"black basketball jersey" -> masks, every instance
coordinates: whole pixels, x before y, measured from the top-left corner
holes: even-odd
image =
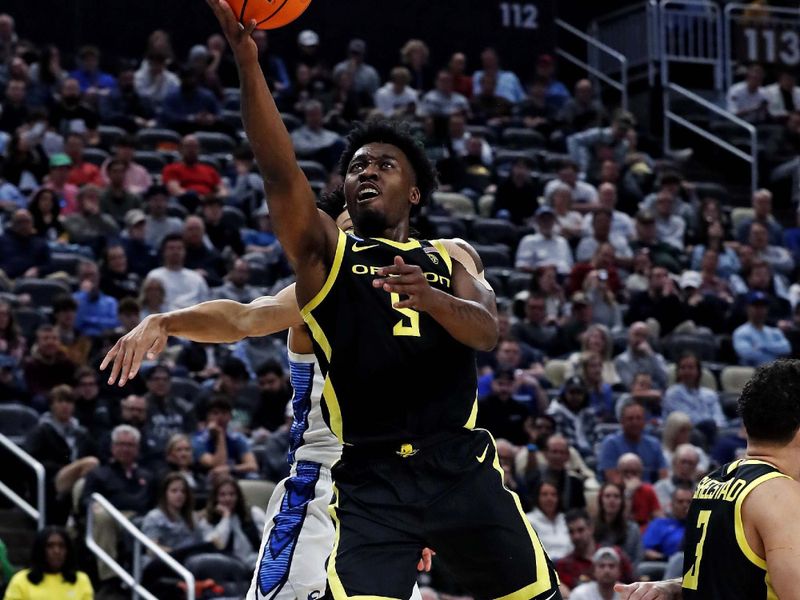
[[[745,459],[726,464],[701,480],[694,494],[687,520],[682,590],[684,599],[725,600],[751,600],[776,598],[767,577],[766,562],[753,552],[746,540],[740,508],[748,494],[760,484],[777,477],[787,477],[772,465],[759,460]]]
[[[452,264],[450,256],[440,242],[431,243],[412,239],[402,243],[380,238],[360,238],[340,232],[334,262],[322,290],[301,311],[312,333],[315,350],[325,382],[322,405],[323,415],[331,430],[342,443],[349,445],[390,442],[404,445],[434,433],[473,427],[477,411],[477,376],[475,351],[457,341],[427,313],[392,307],[401,297],[372,286],[379,268],[392,265],[396,256],[401,256],[406,263],[420,266],[432,287],[452,295]]]

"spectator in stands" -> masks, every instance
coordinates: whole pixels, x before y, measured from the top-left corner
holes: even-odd
[[[148,205],[144,237],[143,241],[151,248],[159,248],[167,235],[181,232],[183,228],[183,223],[180,218],[169,216],[167,211],[168,205],[169,193],[166,187],[159,185],[153,185],[146,191],[144,198]]]
[[[56,386],[62,384],[72,384],[76,365],[70,361],[60,347],[58,336],[55,327],[51,325],[41,325],[36,332],[36,342],[29,357],[25,359],[24,368],[25,378],[28,390],[32,396],[32,405],[42,413],[47,404],[46,395]]]
[[[147,277],[160,279],[164,285],[166,296],[165,302],[168,310],[173,310],[197,304],[206,300],[208,296],[208,286],[201,275],[184,267],[186,252],[185,244],[180,233],[166,235],[163,240],[161,246],[161,252],[164,266],[151,271]]]
[[[681,300],[677,292],[675,283],[665,267],[655,266],[650,271],[648,292],[640,292],[631,296],[630,305],[624,321],[628,325],[649,319],[654,319],[659,322],[661,335],[665,336],[672,332],[678,324],[686,319],[682,309]]]
[[[128,263],[127,255],[123,246],[119,244],[111,244],[106,247],[104,251],[100,280],[100,289],[102,293],[114,298],[119,301],[126,297],[134,298],[138,295],[141,285],[141,277],[136,273],[130,270]]]
[[[109,464],[100,466],[89,472],[86,478],[81,499],[81,512],[85,514],[93,493],[99,493],[126,516],[143,515],[153,507],[156,497],[155,482],[151,473],[139,467],[137,463],[139,452],[140,434],[138,430],[128,425],[118,425],[111,433],[111,460]],[[118,530],[116,523],[107,512],[96,504],[92,504],[95,521],[94,538],[96,543],[113,558],[117,557]],[[101,583],[114,577],[114,572],[102,561],[98,560],[98,575]]]
[[[150,50],[134,75],[134,89],[140,97],[159,108],[167,96],[179,90],[181,81],[176,74],[167,69],[169,58],[163,51]]]
[[[573,376],[566,380],[558,397],[551,402],[547,412],[556,421],[556,431],[567,439],[570,445],[578,450],[582,456],[586,457],[594,455],[594,444],[596,440],[596,432],[595,428],[597,421],[594,411],[589,405],[588,391],[583,380],[578,376]]]
[[[149,100],[139,95],[135,86],[135,73],[133,69],[126,68],[119,72],[116,88],[112,89],[109,94],[100,99],[100,113],[102,122],[121,127],[126,130],[132,132],[140,128],[155,127],[156,123],[153,107]]]
[[[613,246],[609,243],[602,243],[597,246],[596,250],[588,262],[577,262],[573,268],[568,278],[565,286],[568,293],[573,293],[583,289],[583,282],[590,273],[605,270],[608,275],[608,284],[611,290],[617,293],[622,289],[622,283],[616,266],[615,251]]]
[[[85,142],[83,134],[79,133],[71,133],[65,136],[64,151],[71,160],[71,166],[69,170],[68,182],[79,187],[79,188],[89,184],[100,187],[103,187],[103,179],[101,175],[100,170],[97,166],[84,160],[83,155],[85,148]]]
[[[556,433],[547,439],[543,452],[546,463],[544,467],[540,467],[538,475],[541,480],[550,481],[556,485],[560,501],[560,510],[566,512],[576,508],[582,508],[586,506],[586,502],[584,494],[584,483],[582,478],[569,471],[567,465],[570,459],[570,448],[567,439]],[[530,475],[528,481],[531,482]]]
[[[140,315],[141,311],[141,307],[135,298],[129,296],[122,299],[118,304],[118,318],[120,322],[120,326],[114,330],[114,334],[119,334],[120,337],[132,331],[142,320]]]
[[[527,86],[528,97],[516,104],[514,113],[517,120],[521,122],[525,127],[536,130],[545,136],[550,136],[556,125],[557,110],[547,100],[547,82],[540,80],[533,80]]]
[[[566,275],[571,271],[573,264],[572,252],[566,239],[554,232],[555,220],[555,213],[549,205],[542,205],[536,211],[535,216],[538,233],[525,236],[520,242],[516,253],[515,264],[516,269],[533,272],[540,266],[553,264],[560,275]]]
[[[354,90],[358,93],[365,93],[371,96],[377,91],[380,86],[380,78],[376,69],[372,66],[364,62],[366,51],[366,43],[361,39],[351,39],[348,45],[348,58],[335,65],[332,75],[335,80],[342,72],[347,71],[352,74],[354,83]]]
[[[558,114],[558,120],[567,134],[601,126],[606,119],[606,111],[599,99],[595,98],[593,86],[589,79],[579,79],[574,86],[574,96],[566,101]]]
[[[768,98],[768,103],[767,110],[771,119],[781,121],[785,120],[792,113],[800,109],[800,87],[796,86],[797,81],[794,71],[788,67],[784,67],[779,70],[777,82],[763,88],[763,94]]]
[[[201,513],[199,524],[205,540],[213,543],[218,550],[241,561],[251,569],[256,563],[262,530],[265,518],[264,511],[259,507],[248,507],[237,481],[229,477],[223,477],[214,484],[205,510]]]
[[[613,183],[603,182],[597,189],[598,207],[607,210],[611,212],[611,235],[617,235],[622,237],[626,240],[633,240],[636,232],[633,219],[628,215],[616,209],[617,201],[617,188]],[[592,231],[593,227],[593,223],[594,213],[590,212],[583,217],[583,230],[587,232]]]
[[[220,252],[231,251],[239,257],[246,253],[239,229],[223,219],[223,203],[221,198],[214,195],[203,197],[201,204],[203,220],[205,224],[206,235],[215,248]]]
[[[682,272],[681,257],[681,252],[675,247],[658,240],[655,215],[649,211],[640,211],[636,216],[636,240],[630,243],[631,249],[635,252],[640,250],[647,249],[653,265],[664,267],[672,273],[678,273]]]
[[[622,309],[616,299],[616,295],[608,283],[608,272],[603,269],[589,272],[583,281],[583,292],[587,301],[592,307],[592,314],[591,321],[595,324],[601,324],[612,330],[616,330],[622,326]]]
[[[597,352],[583,352],[580,357],[578,373],[585,382],[589,395],[589,404],[601,422],[613,423],[617,422],[615,411],[615,403],[611,386],[603,381],[603,357]]]
[[[56,295],[53,300],[52,312],[55,330],[61,350],[69,361],[79,366],[83,366],[87,364],[93,343],[91,338],[76,329],[78,303],[72,295],[64,293]]]
[[[17,187],[23,193],[31,193],[36,189],[47,174],[48,168],[48,158],[40,142],[32,134],[32,130],[26,131],[21,128],[12,132],[10,138],[7,142],[2,172],[5,181]]]
[[[100,292],[100,276],[98,267],[96,263],[87,261],[81,261],[78,270],[79,290],[73,296],[78,305],[75,326],[80,333],[90,337],[98,337],[104,332],[120,326],[117,313],[117,299]]]
[[[424,94],[418,104],[417,115],[421,117],[448,117],[453,114],[459,113],[468,114],[470,109],[469,101],[462,95],[453,90],[453,78],[449,71],[441,70],[437,75],[435,88]]]
[[[705,281],[711,282],[712,275],[722,281],[727,280],[731,274],[739,272],[741,267],[738,255],[731,247],[725,244],[723,227],[719,220],[708,223],[703,242],[694,246],[692,250],[690,268],[695,271],[702,271]]]
[[[570,553],[573,549],[564,514],[560,509],[560,502],[557,486],[553,482],[545,480],[539,484],[533,495],[534,501],[534,508],[527,516],[538,536],[549,557],[556,561]]]
[[[646,323],[639,321],[631,324],[628,331],[628,344],[626,350],[615,358],[614,363],[623,385],[630,389],[635,375],[639,373],[650,373],[653,383],[660,389],[665,389],[667,382],[666,361],[662,355],[654,351],[648,341],[650,331]]]
[[[515,324],[512,328],[512,334],[522,342],[547,354],[551,353],[555,348],[559,332],[557,323],[548,319],[546,309],[546,300],[541,294],[531,294],[526,301],[525,310],[525,320]]]
[[[745,453],[747,442],[747,435],[744,426],[740,426],[735,432],[720,436],[715,445],[711,450],[711,456],[715,464],[723,465],[745,457]]]
[[[555,60],[550,54],[544,54],[537,57],[535,68],[534,79],[543,81],[546,86],[546,99],[548,104],[556,111],[560,110],[570,97],[569,91],[565,85],[555,77]]]
[[[96,250],[102,247],[110,237],[115,237],[119,232],[119,228],[114,218],[100,211],[100,189],[92,185],[86,185],[80,189],[77,195],[78,212],[66,216],[63,220],[64,228],[69,238],[70,242],[91,247]]]
[[[627,133],[637,125],[632,114],[625,111],[619,111],[615,116],[610,127],[596,127],[569,136],[566,141],[568,152],[579,168],[580,174],[584,177],[595,175],[599,172],[602,162],[611,157],[619,164],[624,164],[630,148]]]
[[[164,456],[154,436],[151,428],[148,424],[148,409],[146,397],[136,394],[132,394],[119,401],[119,416],[116,425],[127,425],[138,431],[140,435],[138,445],[137,464],[144,468],[150,470],[159,468]],[[104,433],[99,444],[100,459],[106,464],[113,455],[112,430]]]
[[[752,366],[756,367],[781,357],[789,355],[792,347],[780,329],[766,325],[769,303],[767,295],[759,291],[749,292],[747,299],[747,322],[736,329],[733,334],[733,344],[741,365]]]
[[[65,529],[51,526],[40,530],[36,535],[31,553],[30,566],[18,572],[11,578],[4,596],[7,600],[34,600],[40,598],[68,598],[76,600],[93,600],[94,592],[89,576],[77,568],[78,558],[71,539]]]
[[[583,292],[575,292],[570,299],[570,310],[569,314],[562,322],[559,339],[557,343],[558,354],[567,354],[579,350],[581,345],[581,337],[586,330],[593,324],[593,305]]]
[[[538,203],[536,199],[537,188],[531,178],[531,166],[528,160],[524,158],[518,158],[513,162],[508,179],[503,180],[498,184],[495,196],[495,200],[492,211],[495,217],[507,218],[516,225],[521,225],[536,212]]]
[[[689,416],[684,413],[678,411],[670,414],[664,421],[662,435],[662,448],[666,463],[671,466],[674,461],[674,455],[678,447],[684,444],[690,444],[699,455],[698,471],[702,473],[707,472],[710,466],[709,457],[703,449],[690,443],[694,430]]]
[[[451,75],[453,80],[453,90],[469,99],[472,95],[473,86],[472,77],[467,74],[466,65],[466,55],[462,52],[457,52],[451,55],[447,68]]]
[[[698,473],[699,454],[693,445],[689,444],[681,444],[676,448],[672,458],[670,477],[659,480],[654,486],[660,505],[669,511],[672,496],[678,485],[682,484],[687,485],[695,485]]]
[[[430,89],[433,83],[433,74],[429,65],[430,50],[424,41],[417,39],[409,39],[403,46],[400,51],[401,59],[403,64],[408,69],[411,76],[411,83],[413,88],[419,90]]]
[[[750,231],[748,240],[748,244],[753,251],[754,259],[759,259],[769,264],[773,271],[787,276],[791,274],[794,269],[794,260],[789,252],[781,246],[771,245],[769,242],[769,233],[766,226],[758,222],[753,222],[750,226]]]
[[[481,61],[482,69],[478,70],[473,74],[472,81],[473,84],[472,95],[475,96],[479,95],[481,90],[481,81],[486,73],[495,74],[496,84],[496,94],[504,98],[513,104],[522,101],[525,97],[525,93],[519,80],[513,72],[501,69],[499,56],[497,52],[494,48],[485,48],[481,54]]]
[[[644,433],[645,423],[645,410],[643,406],[632,398],[622,406],[620,419],[621,431],[608,436],[602,441],[599,453],[598,472],[604,481],[623,483],[623,475],[619,470],[618,461],[625,453],[632,453],[639,457],[643,465],[643,472],[639,475],[644,481],[652,483],[666,476],[667,470],[661,446],[656,438]]]
[[[167,312],[166,303],[166,289],[163,282],[159,279],[155,277],[147,277],[143,282],[139,298],[139,302],[141,306],[141,315],[142,319],[152,314]]]
[[[597,547],[594,537],[594,526],[587,512],[582,509],[575,509],[567,512],[565,518],[570,540],[573,547],[572,551],[556,562],[555,567],[562,585],[562,591],[565,586],[569,591],[582,583],[592,579],[592,567],[591,558]]]
[[[222,277],[225,271],[225,262],[220,253],[207,242],[205,224],[200,217],[193,215],[186,218],[184,224],[183,237],[186,253],[185,266],[203,277],[209,285],[217,286],[222,284]]]
[[[200,150],[200,144],[198,138],[193,135],[185,135],[182,140],[180,149],[181,155],[181,161],[177,161],[165,166],[162,172],[162,180],[170,195],[177,198],[190,212],[194,211],[201,199],[210,196],[216,196],[223,198],[229,194],[216,169],[210,165],[199,162]]]
[[[653,521],[646,529],[642,538],[646,559],[663,561],[668,559],[675,553],[681,550],[687,524],[686,520],[693,494],[693,486],[689,484],[678,484],[671,498],[671,516],[658,518]]]
[[[238,477],[249,478],[258,471],[258,464],[247,440],[241,433],[228,431],[228,426],[231,420],[233,408],[226,394],[215,394],[207,405],[207,427],[194,436],[193,445],[195,458],[199,464],[209,471],[212,480],[217,480],[222,477],[234,475]]]
[[[613,598],[616,594],[615,587],[621,580],[622,567],[620,555],[612,548],[599,548],[592,557],[592,573],[594,581],[583,583],[573,590],[569,597],[575,600],[601,600],[605,598]]]
[[[82,427],[74,416],[75,404],[74,390],[68,385],[58,385],[48,393],[50,410],[41,416],[37,425],[26,437],[25,448],[31,456],[40,462],[45,468],[47,523],[62,524],[66,523],[72,504],[71,491],[76,482],[99,464],[93,443],[86,429]]]
[[[296,129],[291,133],[292,143],[297,154],[302,158],[319,161],[326,169],[331,170],[336,163],[343,147],[343,141],[340,135],[323,127],[323,105],[317,100],[311,100],[304,105],[304,124]]]
[[[336,131],[348,131],[354,122],[364,118],[370,113],[374,103],[372,93],[359,92],[354,89],[353,74],[345,69],[334,78],[333,88],[326,94],[321,97],[324,106],[328,109],[324,119],[324,124],[330,129]]]
[[[572,191],[572,196],[573,208],[580,213],[584,214],[597,208],[597,190],[590,184],[578,178],[578,164],[570,160],[565,160],[561,164],[557,173],[557,178],[548,182],[544,189],[544,193],[545,197],[549,197],[555,187],[560,184],[566,184]]]
[[[770,98],[762,86],[764,79],[764,71],[761,65],[754,63],[748,67],[745,80],[732,84],[727,93],[727,110],[737,116],[751,123],[761,123],[766,121],[768,114],[767,109],[770,102]]]
[[[191,441],[186,434],[181,433],[171,436],[165,448],[164,468],[160,471],[161,479],[171,473],[178,474],[185,480],[195,496],[201,495],[204,499],[206,492],[205,478],[195,460],[194,462]]]
[[[689,416],[694,426],[705,433],[710,444],[715,436],[716,428],[725,426],[726,422],[718,396],[712,389],[701,386],[702,370],[702,365],[697,356],[689,352],[685,352],[677,362],[676,383],[668,388],[665,394],[663,402],[664,417],[675,411],[681,411]]]
[[[71,77],[63,80],[57,102],[52,107],[49,114],[49,122],[57,132],[63,135],[71,132],[84,133],[91,138],[99,123],[99,117],[94,110],[82,102],[82,94],[79,81]]]
[[[798,209],[795,214],[795,221],[794,226],[785,230],[783,240],[783,245],[791,254],[794,259],[796,264],[800,264],[800,209]],[[799,122],[800,120],[800,113],[798,113]]]
[[[0,131],[8,132],[12,132],[28,121],[29,111],[26,100],[27,92],[27,86],[25,81],[12,79],[8,81],[5,87],[5,97],[2,103],[2,113],[0,113]]]
[[[4,357],[11,360],[16,366],[20,366],[27,349],[27,341],[20,328],[12,311],[12,305],[8,300],[0,299],[0,357]]]
[[[168,553],[201,544],[203,540],[202,532],[196,525],[193,512],[194,500],[192,489],[183,475],[179,473],[167,473],[160,482],[156,503],[156,507],[146,514],[141,525],[142,532],[163,550]]]
[[[632,521],[629,517],[626,500],[625,489],[621,484],[606,482],[600,487],[597,497],[597,513],[594,523],[594,539],[597,544],[603,546],[616,546],[622,549],[628,559],[634,564],[638,564],[643,558],[644,551],[642,546],[640,529],[636,522]]]
[[[253,213],[260,205],[264,204],[264,188],[262,179],[255,169],[253,151],[246,147],[239,147],[233,151],[233,158],[235,174],[231,180],[231,190],[229,195],[226,199],[226,203],[242,210],[247,214]]]
[[[9,228],[0,237],[0,267],[5,276],[13,280],[20,277],[33,278],[42,277],[52,271],[50,251],[46,241],[35,234],[32,214],[26,209],[18,209],[12,215]]]
[[[173,129],[185,135],[199,130],[228,132],[228,126],[220,119],[221,109],[217,99],[211,91],[200,85],[196,73],[186,66],[180,73],[180,87],[166,95],[164,99],[159,119],[163,126]]]
[[[589,352],[600,355],[602,363],[602,381],[612,386],[619,384],[620,380],[612,359],[613,347],[613,339],[609,330],[605,325],[593,324],[581,335],[581,349],[568,357],[565,372],[565,377],[569,377],[579,371],[582,354]]]
[[[144,212],[138,209],[134,209],[126,213],[124,221],[126,228],[125,232],[119,241],[125,252],[130,271],[142,277],[156,267],[156,257],[153,248],[145,240],[146,230],[148,219]]]
[[[586,235],[582,238],[575,251],[576,262],[587,262],[594,256],[601,244],[607,243],[611,244],[614,250],[617,265],[623,268],[630,265],[633,255],[632,251],[625,237],[612,232],[612,225],[613,213],[606,208],[598,208],[593,214],[591,233]]]
[[[412,77],[410,71],[405,67],[400,66],[391,69],[389,81],[375,92],[374,101],[377,113],[384,117],[400,119],[411,116],[415,113],[419,96],[419,92],[410,85]]]
[[[104,180],[104,184],[109,184],[111,180],[107,172],[112,160],[121,160],[125,166],[124,187],[128,193],[138,195],[144,194],[153,184],[153,179],[146,169],[141,165],[134,161],[135,150],[137,146],[136,137],[129,135],[124,135],[117,139],[114,145],[114,154],[112,158],[106,160],[101,166],[101,170]]]
[[[554,231],[568,240],[572,243],[576,243],[583,234],[583,218],[579,212],[572,210],[572,189],[566,184],[561,183],[551,187],[549,196],[545,196],[545,201],[553,208],[556,218],[556,223]]]
[[[298,52],[297,65],[303,65],[309,68],[311,75],[316,86],[323,87],[327,85],[330,79],[330,71],[320,49],[320,39],[318,34],[311,30],[303,30],[298,34],[297,41],[297,48]]]
[[[491,393],[487,396],[481,398],[478,422],[478,426],[488,430],[497,438],[504,438],[517,445],[524,444],[527,440],[527,435],[524,429],[525,420],[531,413],[530,407],[516,400],[513,394],[514,390],[515,374],[513,370],[508,368],[500,368],[494,374],[491,384]]]
[[[769,245],[780,246],[783,240],[783,229],[773,216],[772,211],[772,193],[768,190],[762,188],[753,192],[751,204],[753,211],[753,216],[743,219],[736,229],[736,237],[739,242],[743,244],[748,243],[751,229],[751,225],[755,222],[762,224],[767,228]]]
[[[91,96],[96,95],[105,95],[112,89],[116,87],[116,81],[113,76],[100,70],[99,66],[100,62],[100,53],[97,47],[91,46],[84,46],[78,52],[78,61],[79,67],[70,73],[70,77],[74,78],[79,82],[81,91]]]
[[[654,518],[660,517],[664,514],[654,489],[650,483],[643,482],[642,478],[644,471],[644,466],[641,458],[634,453],[628,452],[619,457],[617,464],[617,471],[621,478],[621,483],[625,491],[626,497],[630,505],[630,516],[640,527],[642,532]]]
[[[742,246],[739,251],[744,265],[742,271],[745,276],[745,282],[736,274],[732,275],[730,279],[732,288],[738,293],[731,310],[730,321],[730,329],[734,328],[746,321],[747,293],[752,292],[761,292],[765,294],[769,303],[767,322],[773,325],[781,320],[790,318],[791,308],[790,304],[785,297],[785,285],[781,275],[773,275],[770,265],[764,261],[752,258],[752,251],[749,246]],[[743,250],[748,249],[749,254]]]
[[[147,390],[146,398],[148,409],[147,426],[153,438],[156,442],[156,450],[160,455],[164,450],[170,438],[177,433],[187,433],[194,430],[195,424],[194,408],[192,404],[172,392],[171,373],[165,365],[155,365],[145,375]]]
[[[497,75],[492,72],[485,72],[480,81],[478,93],[473,95],[471,102],[471,112],[476,123],[493,127],[503,127],[511,121],[514,105],[506,98],[497,93]]]
[[[31,65],[29,73],[29,80],[28,101],[31,107],[39,107],[46,106],[52,103],[64,78],[67,76],[61,65],[61,55],[59,50],[56,46],[47,44],[42,48],[37,62]]]
[[[100,208],[102,213],[110,216],[121,226],[127,213],[132,210],[142,208],[142,202],[141,197],[128,191],[125,186],[125,179],[127,168],[126,163],[119,159],[112,159],[107,164],[108,187],[100,195]]]
[[[262,295],[260,291],[253,286],[249,285],[250,271],[248,263],[244,260],[240,258],[236,259],[231,269],[225,278],[225,282],[222,286],[211,289],[210,294],[212,298],[221,299],[228,299],[243,303],[250,303],[258,297]]]
[[[682,252],[684,248],[684,239],[686,228],[686,221],[673,213],[673,195],[667,191],[662,190],[657,195],[654,207],[654,212],[656,231],[656,236],[659,241],[674,247]]]
[[[100,390],[97,372],[89,367],[79,367],[75,374],[75,386],[74,390],[75,404],[75,417],[82,426],[87,429],[95,445],[102,434],[106,433],[110,425],[111,407],[108,401],[100,395]]]

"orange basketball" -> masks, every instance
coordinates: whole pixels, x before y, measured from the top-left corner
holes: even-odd
[[[257,22],[258,29],[275,29],[288,24],[296,19],[307,9],[312,0],[227,0],[240,22],[245,23],[254,18]]]

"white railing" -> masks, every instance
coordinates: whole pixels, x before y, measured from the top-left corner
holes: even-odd
[[[758,158],[757,131],[755,126],[710,102],[704,98],[679,85],[669,82],[665,87],[663,96],[664,108],[664,153],[670,150],[670,130],[671,122],[682,126],[748,163],[751,169],[751,188],[754,192],[758,184]],[[671,109],[670,94],[676,94],[685,100],[691,101],[718,116],[738,126],[747,132],[749,139],[750,149],[749,153],[735,146],[718,136],[675,113]]]
[[[12,453],[33,470],[36,476],[36,503],[35,507],[15,492],[4,482],[0,481],[0,492],[33,519],[37,522],[37,529],[42,530],[45,525],[45,470],[42,464],[31,456],[5,435],[0,434],[0,444]]]
[[[658,62],[658,37],[657,22],[658,12],[656,0],[648,0],[601,16],[590,23],[588,31],[598,41],[617,51],[626,57],[630,76],[630,71],[646,66],[649,85],[655,84],[656,66]],[[619,66],[605,54],[598,55],[593,52],[590,56],[590,65],[604,72],[613,72]]]
[[[133,600],[137,600],[140,596],[149,600],[159,600],[154,595],[141,585],[142,567],[142,547],[148,550],[168,567],[177,573],[186,584],[186,600],[195,600],[195,579],[192,573],[150,539],[141,531],[106,499],[97,492],[91,495],[87,510],[87,522],[85,542],[88,548],[112,570],[116,573],[124,583],[131,587]],[[133,574],[129,573],[113,558],[94,541],[94,508],[96,504],[108,513],[120,528],[132,536],[134,544],[133,549]]]
[[[571,25],[561,19],[556,19],[555,23],[557,27],[575,36],[587,44],[587,54],[598,53],[611,58],[618,66],[619,80],[614,79],[606,74],[603,70],[588,63],[591,61],[581,59],[560,47],[555,50],[557,54],[618,91],[621,95],[621,105],[623,109],[628,110],[628,61],[624,55]]]

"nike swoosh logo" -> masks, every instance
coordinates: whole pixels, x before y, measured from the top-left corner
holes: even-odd
[[[353,244],[352,249],[353,252],[356,253],[371,249],[379,246],[379,244],[358,247],[357,244]]]
[[[488,450],[489,444],[487,444],[487,445],[483,452],[480,456],[476,456],[477,461],[482,464],[484,461],[486,457]]]

